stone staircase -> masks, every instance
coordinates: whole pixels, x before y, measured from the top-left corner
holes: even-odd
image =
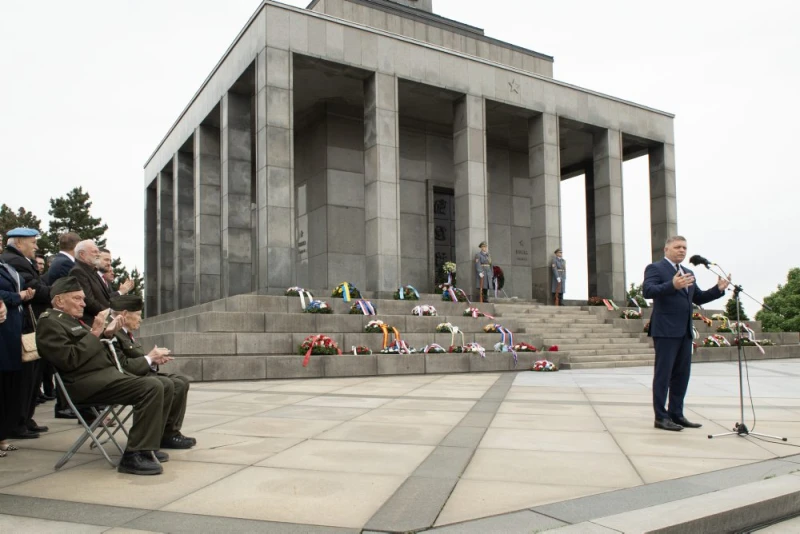
[[[552,360],[558,360],[560,369],[576,369],[605,368],[653,365],[655,353],[651,346],[645,341],[641,340],[638,333],[627,332],[611,323],[606,322],[606,318],[593,313],[585,308],[567,306],[559,307],[542,305],[534,303],[495,303],[495,309],[502,319],[513,319],[526,337],[540,338],[545,348],[557,344],[559,351],[547,356]]]

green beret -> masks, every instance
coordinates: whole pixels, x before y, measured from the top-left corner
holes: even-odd
[[[58,295],[74,292],[82,291],[82,287],[76,278],[72,276],[68,276],[61,278],[54,282],[50,289],[50,297],[51,299]]]
[[[143,301],[142,297],[135,295],[119,295],[111,298],[110,305],[111,309],[115,311],[128,311],[135,312],[143,310]]]

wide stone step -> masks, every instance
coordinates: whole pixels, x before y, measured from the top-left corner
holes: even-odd
[[[615,361],[611,362],[607,361],[599,361],[575,363],[566,362],[561,364],[561,369],[566,370],[596,369],[611,368],[634,367],[641,367],[639,366],[649,367],[653,365],[653,360],[636,360],[632,361]]]
[[[524,322],[528,324],[583,324],[594,325],[599,324],[595,318],[591,317],[569,318],[570,317],[541,318],[528,316],[524,318]]]
[[[595,333],[607,335],[618,332],[608,325],[595,325],[591,326],[579,325],[568,326],[559,324],[558,326],[543,324],[530,324],[517,320],[518,326],[525,328],[527,332],[545,334],[549,332],[556,333]]]
[[[600,343],[615,343],[619,344],[634,343],[641,343],[638,337],[631,337],[622,335],[618,336],[610,337],[606,334],[594,334],[585,337],[579,334],[572,333],[552,334],[542,334],[543,342],[559,342],[569,344]]]
[[[584,350],[609,350],[624,351],[626,352],[634,348],[645,350],[650,349],[645,345],[640,345],[610,344],[557,344],[560,350],[571,351],[569,352]]]
[[[645,347],[640,347],[627,347],[616,349],[570,349],[569,352],[570,356],[591,356],[595,355],[614,356],[623,360],[625,356],[631,354],[645,354],[654,356],[654,351]],[[560,344],[559,347],[561,349]]]

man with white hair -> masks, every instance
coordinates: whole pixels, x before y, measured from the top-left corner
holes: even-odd
[[[112,291],[100,273],[105,270],[105,266],[100,249],[92,240],[85,240],[78,243],[75,248],[75,266],[71,269],[69,274],[77,279],[85,295],[85,306],[83,320],[86,324],[91,324],[97,314],[104,310],[109,309]],[[126,292],[130,289],[123,286],[122,290]]]

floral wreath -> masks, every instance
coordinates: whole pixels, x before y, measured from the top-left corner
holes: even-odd
[[[698,312],[693,312],[692,317],[693,320],[698,320],[702,321],[708,326],[712,326],[713,322],[709,319],[700,313]]]
[[[713,334],[703,339],[702,344],[703,347],[730,347],[731,345],[725,337],[717,334]]]
[[[461,302],[465,302],[470,303],[469,299],[467,295],[462,289],[451,286],[447,284],[443,284],[442,298],[440,299],[443,301]]]
[[[303,362],[303,367],[307,367],[310,361],[311,354],[318,355],[330,355],[342,353],[335,341],[329,337],[324,335],[312,335],[307,337],[299,347],[298,351],[300,355],[305,355]]]
[[[431,343],[433,344],[426,345],[421,351],[427,354],[428,353],[444,353],[448,352],[441,346],[435,343]]]
[[[513,349],[518,352],[538,352],[538,349],[534,346],[527,343],[521,342],[513,346]]]
[[[620,314],[620,317],[624,319],[641,319],[642,315],[641,311],[624,309]]]
[[[478,318],[483,317],[488,318],[492,320],[496,318],[486,313],[475,307],[469,307],[463,312],[462,316],[469,317]]]
[[[350,309],[349,314],[365,315],[371,315],[373,316],[377,314],[377,307],[372,304],[371,301],[359,299],[355,301],[352,305]]]
[[[420,299],[418,291],[411,285],[406,285],[408,286],[402,287],[402,286],[394,292],[393,297],[396,300],[418,300]]]
[[[371,355],[373,354],[372,350],[368,347],[364,346],[353,346],[352,345],[351,350],[354,355]]]
[[[436,328],[436,333],[451,333],[451,346],[455,345],[455,337],[458,333],[461,337],[462,346],[464,343],[464,333],[457,327],[448,322],[444,323],[440,323]]]
[[[310,313],[329,314],[334,313],[332,309],[326,302],[319,300],[312,300],[304,310],[303,309],[304,313]]]
[[[349,302],[351,298],[357,299],[361,299],[361,294],[359,290],[352,284],[348,282],[343,282],[334,288],[332,293],[332,297],[342,297],[345,302]]]
[[[481,357],[485,358],[485,350],[479,343],[471,342],[466,344],[460,345],[453,345],[449,346],[448,351],[450,353],[475,353],[480,354]]]
[[[533,364],[532,371],[543,372],[553,372],[558,371],[557,366],[552,362],[548,360],[544,359],[537,361]]]
[[[437,311],[435,307],[431,305],[420,305],[422,306],[417,306],[412,309],[412,315],[417,316],[436,316],[438,315]]]
[[[397,338],[393,343],[384,347],[380,352],[382,354],[413,354],[418,351],[414,348],[409,346],[403,341]]]

